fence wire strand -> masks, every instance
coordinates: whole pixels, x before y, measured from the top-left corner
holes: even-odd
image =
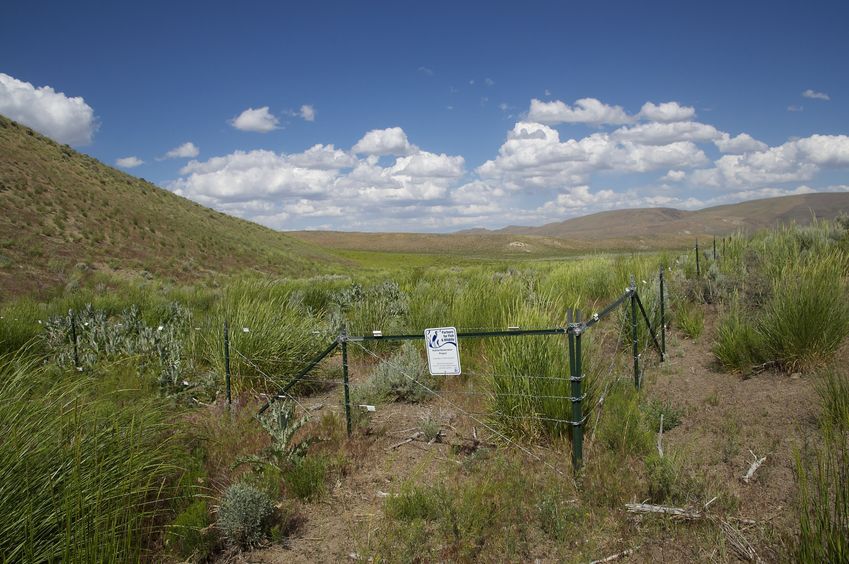
[[[239,350],[231,344],[230,348],[234,351],[264,377],[273,384],[279,386],[275,380],[261,369]],[[309,414],[309,410],[296,398],[281,388],[278,392],[278,394],[282,391],[295,403],[304,410],[307,415]]]

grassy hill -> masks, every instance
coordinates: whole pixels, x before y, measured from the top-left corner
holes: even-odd
[[[184,281],[219,273],[232,273],[249,270],[281,275],[309,274],[345,261],[314,246],[279,232],[217,212],[100,163],[95,159],[58,144],[26,127],[0,116],[0,231],[0,300],[8,296],[49,290],[94,271],[133,275],[148,272],[162,278]]]

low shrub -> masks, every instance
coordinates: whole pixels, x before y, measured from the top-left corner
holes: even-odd
[[[355,406],[363,404],[372,404],[390,401],[399,401],[413,403],[421,402],[431,398],[433,394],[428,390],[436,390],[441,381],[429,374],[426,362],[422,358],[419,348],[411,342],[404,342],[391,357],[380,362],[366,382],[353,388],[351,402]]]
[[[531,547],[530,524],[542,517],[556,516],[559,522],[551,529],[553,535],[566,532],[571,518],[549,490],[546,503],[533,492],[538,491],[520,465],[500,460],[483,461],[480,472],[468,477],[460,470],[442,483],[424,485],[411,482],[404,483],[397,494],[386,498],[380,536],[374,546],[368,548],[375,561],[525,561],[529,560]]]
[[[218,511],[218,526],[226,541],[233,546],[242,549],[250,549],[258,546],[269,538],[274,521],[275,513],[275,507],[270,497],[263,491],[249,484],[240,482],[232,485],[225,492]]]
[[[663,456],[652,454],[645,459],[647,481],[648,497],[652,503],[676,502],[680,498],[679,491],[679,485],[682,470],[680,461],[677,456],[670,454]]]
[[[668,451],[662,457],[657,453],[650,454],[645,460],[648,496],[653,503],[678,505],[683,506],[697,506],[705,502],[706,490],[706,483],[704,477],[686,466],[683,459],[678,453]],[[717,494],[722,506],[727,506],[730,501],[728,494],[720,487],[718,491],[710,491]]]
[[[409,481],[402,485],[398,494],[387,498],[384,507],[385,514],[391,518],[409,522],[416,519],[429,520],[435,520],[440,518],[447,493],[443,487],[437,486],[426,488],[415,485]]]

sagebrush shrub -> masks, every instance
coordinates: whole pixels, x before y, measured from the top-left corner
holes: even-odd
[[[226,491],[218,511],[218,526],[226,540],[232,545],[242,549],[247,549],[258,546],[269,537],[274,520],[275,508],[271,498],[264,492],[244,482],[240,482],[230,486]]]
[[[364,403],[379,403],[387,401],[398,401],[416,403],[429,399],[433,395],[429,390],[435,390],[440,382],[437,378],[430,376],[426,364],[421,355],[419,348],[411,342],[404,342],[398,350],[389,358],[384,360],[378,364],[368,381],[354,388],[351,403],[357,405]]]

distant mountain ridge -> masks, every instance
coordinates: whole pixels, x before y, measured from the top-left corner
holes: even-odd
[[[492,232],[528,235],[566,239],[570,238],[589,239],[620,239],[632,237],[650,239],[662,236],[684,237],[691,235],[726,235],[741,229],[751,231],[784,223],[793,222],[806,224],[814,217],[822,219],[832,219],[842,212],[849,212],[849,193],[811,193],[806,194],[754,200],[689,211],[670,208],[644,208],[606,211],[534,227],[508,227]]]
[[[644,208],[606,211],[535,227],[511,226],[495,230],[479,228],[444,234],[312,231],[290,232],[293,236],[326,248],[354,251],[410,252],[437,253],[499,257],[522,256],[552,256],[604,250],[644,250],[681,247],[693,244],[696,238],[727,235],[741,230],[749,232],[783,223],[808,224],[813,218],[832,219],[841,213],[849,213],[849,193],[813,193],[755,200],[691,211],[668,208]]]

